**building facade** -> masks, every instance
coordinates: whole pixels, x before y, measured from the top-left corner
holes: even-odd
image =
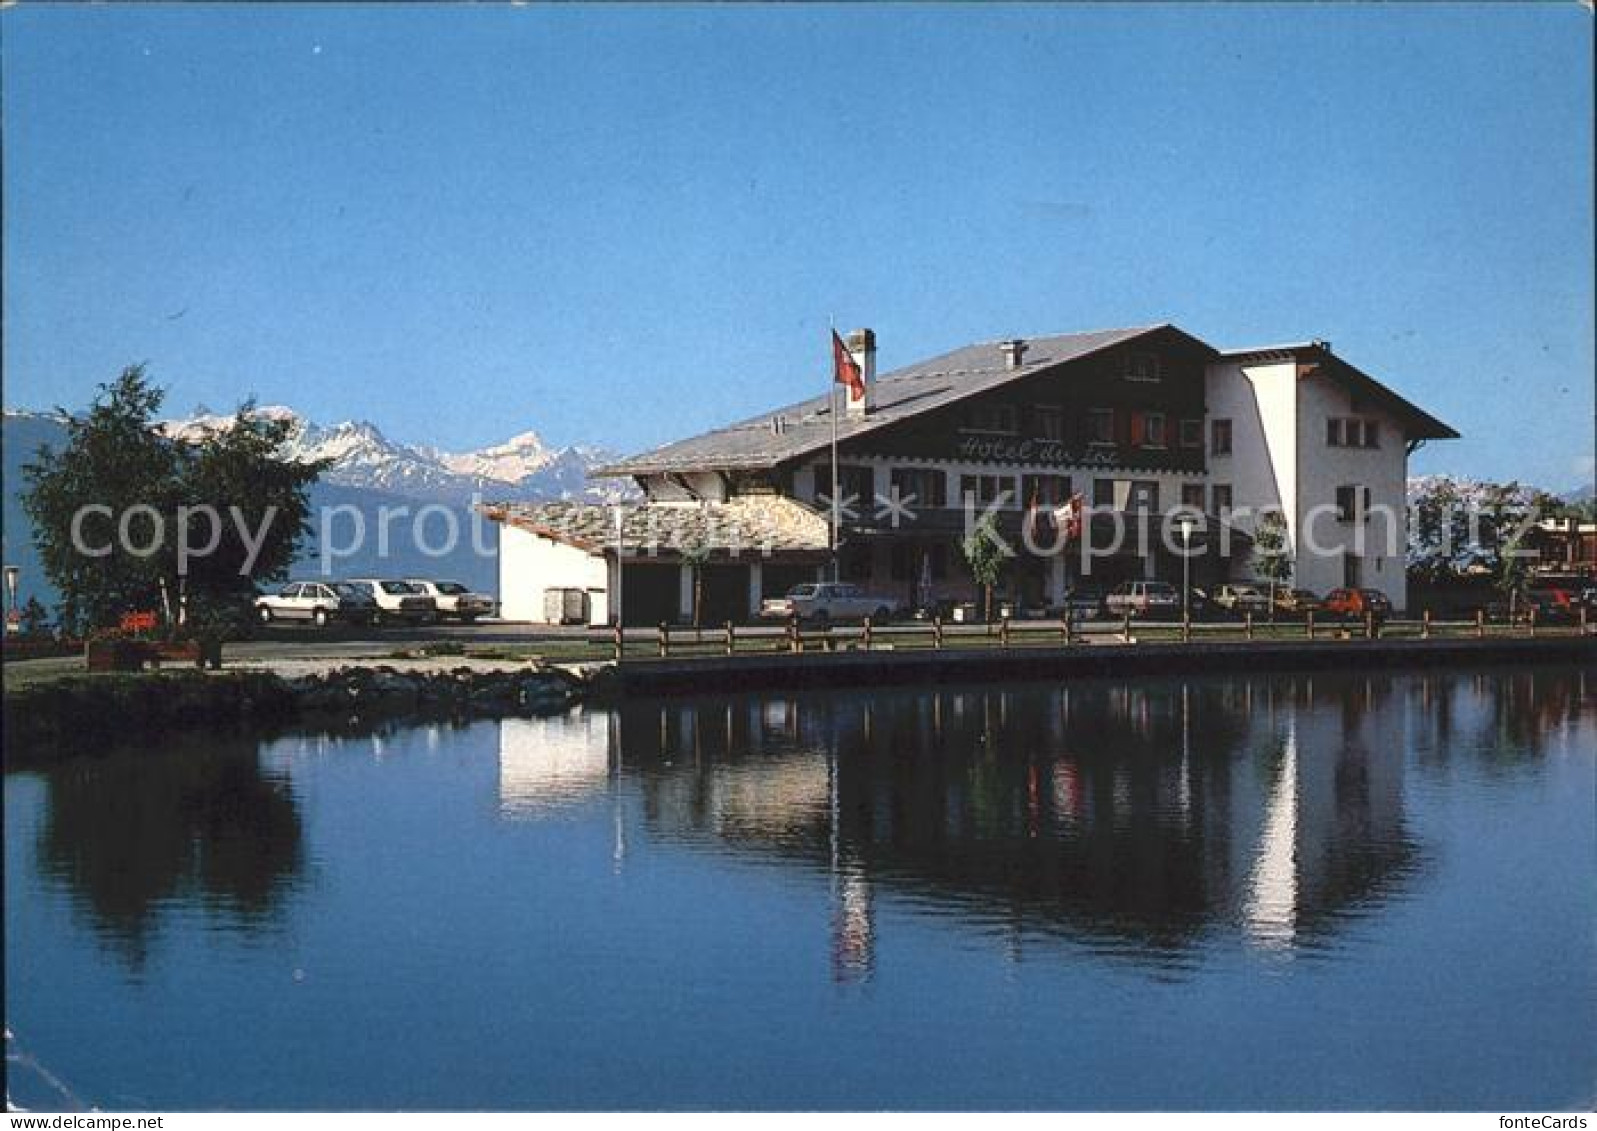
[[[823,396],[620,461],[597,473],[634,479],[644,501],[621,508],[561,503],[494,506],[487,513],[502,522],[501,593],[507,618],[550,620],[549,589],[581,590],[589,623],[607,623],[619,602],[626,623],[742,621],[797,582],[835,575],[918,608],[974,601],[978,592],[961,549],[975,523],[986,519],[1011,550],[1000,596],[1020,614],[1057,609],[1072,588],[1146,577],[1205,584],[1252,578],[1259,515],[1279,513],[1294,584],[1321,591],[1345,585],[1375,587],[1403,607],[1406,457],[1420,443],[1457,433],[1316,343],[1224,352],[1168,325],[979,343],[876,377],[874,333],[857,330],[847,342],[866,379],[863,397]]]

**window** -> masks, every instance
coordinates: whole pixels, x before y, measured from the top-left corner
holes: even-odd
[[[1360,521],[1368,512],[1370,500],[1370,491],[1368,487],[1357,485],[1345,485],[1336,488],[1335,499],[1338,520],[1344,522]]]
[[[1232,421],[1228,419],[1216,419],[1211,422],[1211,455],[1229,455],[1232,451]]]
[[[838,467],[839,498],[846,501],[853,499],[852,505],[862,514],[869,512],[873,506],[875,494],[874,478],[874,469],[868,466],[844,464]],[[830,484],[828,476],[827,488],[829,492]]]
[[[919,544],[912,542],[895,541],[890,552],[890,572],[893,580],[918,582],[927,571],[933,581],[945,580],[947,573],[947,546],[940,543]]]
[[[1064,414],[1061,406],[1051,405],[1039,405],[1034,409],[1036,434],[1038,438],[1051,441],[1061,441],[1065,440],[1064,429]]]
[[[900,541],[893,541],[890,546],[889,563],[890,579],[897,581],[907,581],[913,577],[915,566],[911,563],[915,557],[912,544]]]
[[[1098,507],[1113,507],[1115,503],[1115,489],[1116,481],[1112,479],[1095,479],[1093,485],[1093,506]]]
[[[1205,502],[1205,486],[1201,483],[1188,483],[1181,486],[1181,506],[1203,511]]]
[[[1039,506],[1057,506],[1068,502],[1072,493],[1072,482],[1070,476],[1050,475],[1024,475],[1022,479],[1022,505],[1029,507],[1035,501]]]
[[[1088,441],[1093,444],[1111,444],[1115,443],[1114,430],[1114,410],[1094,408],[1087,411]]]
[[[1217,514],[1225,514],[1233,508],[1233,490],[1231,485],[1216,484],[1211,487],[1211,512]]]
[[[1130,486],[1128,510],[1157,513],[1159,509],[1159,484],[1155,481],[1133,481]]]
[[[872,576],[872,564],[871,543],[866,541],[852,541],[843,543],[839,557],[840,572],[843,577],[853,580],[865,580]],[[849,585],[834,588],[849,589]]]
[[[1124,379],[1131,381],[1146,381],[1151,382],[1160,380],[1160,359],[1157,354],[1145,352],[1131,352],[1126,356],[1123,374]]]
[[[1000,502],[1004,506],[1017,506],[1015,494],[1014,477],[1004,475],[961,475],[960,493],[962,501],[973,499],[980,503]]]
[[[1018,412],[1015,405],[985,402],[971,405],[965,409],[963,426],[966,430],[1014,434],[1018,432]]]
[[[1181,419],[1179,426],[1179,440],[1181,448],[1200,448],[1202,444],[1202,419]]]
[[[1145,428],[1144,445],[1151,447],[1166,447],[1166,419],[1163,413],[1147,413],[1145,419]]]
[[[1328,446],[1358,448],[1379,448],[1379,422],[1368,418],[1327,418],[1326,442]]]
[[[943,507],[947,505],[946,487],[948,478],[942,470],[915,468],[894,468],[891,472],[891,485],[897,492],[898,499],[902,501],[913,500],[910,504],[913,508]]]

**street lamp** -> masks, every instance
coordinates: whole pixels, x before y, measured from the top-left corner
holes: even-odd
[[[7,595],[7,615],[5,619],[5,631],[9,633],[20,632],[20,615],[18,609],[18,594],[20,567],[13,565],[5,565],[3,570]]]
[[[1182,609],[1184,622],[1190,619],[1190,541],[1195,522],[1191,514],[1184,514],[1177,520],[1183,543],[1183,570]]]

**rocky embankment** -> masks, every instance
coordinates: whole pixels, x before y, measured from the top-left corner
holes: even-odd
[[[405,670],[390,664],[343,666],[293,676],[260,670],[233,670],[209,674],[187,671],[72,676],[5,691],[4,704],[6,761],[12,765],[43,761],[103,745],[148,742],[180,731],[339,726],[358,721],[547,715],[564,711],[586,695],[590,687],[581,676],[558,668],[528,665],[501,670],[470,666]]]

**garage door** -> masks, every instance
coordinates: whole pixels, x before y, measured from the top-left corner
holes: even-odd
[[[679,574],[677,565],[629,563],[624,568],[622,603],[622,613],[625,624],[629,626],[653,627],[662,622],[675,623],[679,620]]]

